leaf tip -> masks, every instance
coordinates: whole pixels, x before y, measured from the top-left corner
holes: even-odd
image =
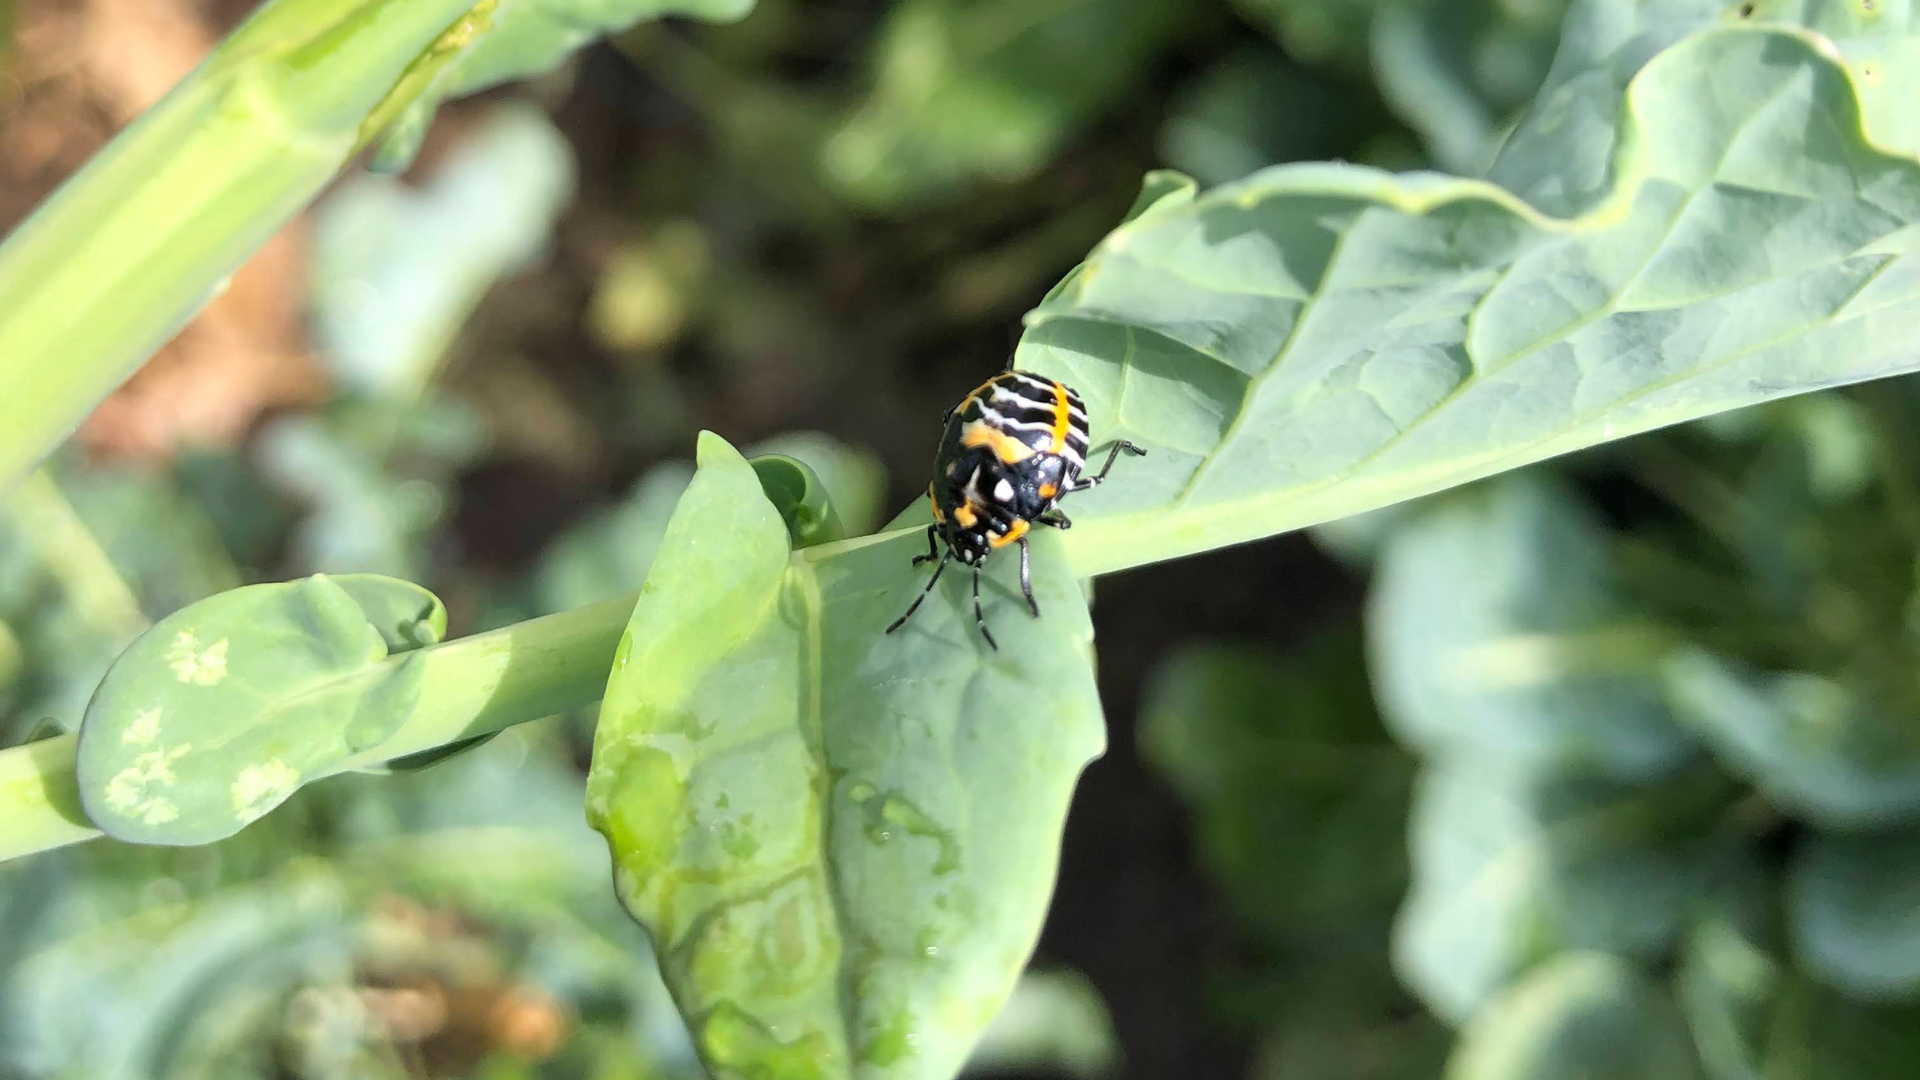
[[[709,430],[702,429],[698,434],[696,450],[696,465],[703,469],[712,467],[725,463],[737,463],[745,464],[745,459],[734,446],[723,437]]]

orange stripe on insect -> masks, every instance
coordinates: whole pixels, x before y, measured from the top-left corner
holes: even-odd
[[[995,549],[1001,548],[1017,541],[1027,534],[1030,528],[1029,522],[1022,519],[1015,519],[1005,534],[990,538],[990,546]]]
[[[1055,403],[1054,407],[1055,415],[1051,433],[1052,439],[1049,453],[1059,455],[1065,447],[1070,418],[1068,391],[1064,384],[1054,380],[1053,384]]]
[[[978,519],[977,514],[970,504],[963,503],[955,508],[953,514],[955,520],[962,529],[970,529],[974,528]]]
[[[973,421],[963,428],[960,442],[963,448],[987,447],[1002,464],[1013,464],[1033,455],[1036,451],[1028,445],[983,421]]]

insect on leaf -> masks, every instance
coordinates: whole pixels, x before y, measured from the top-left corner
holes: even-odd
[[[620,899],[648,929],[707,1066],[716,1077],[950,1078],[1011,990],[1035,941],[1050,896],[1067,801],[1081,768],[1104,748],[1104,731],[1092,677],[1087,608],[1052,536],[1036,539],[1033,579],[1045,619],[1033,620],[997,564],[982,591],[1003,650],[988,650],[973,627],[965,575],[951,572],[905,630],[882,634],[929,573],[909,565],[924,537],[856,540],[791,551],[788,529],[748,462],[717,436],[702,435],[697,473],[677,506],[616,658],[596,734],[588,794],[589,821],[609,839]]]

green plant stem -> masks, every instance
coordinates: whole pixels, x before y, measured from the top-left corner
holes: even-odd
[[[0,246],[0,490],[12,486],[110,392],[216,294],[239,265],[300,209],[377,134],[378,122],[426,88],[433,72],[477,32],[494,0],[276,0],[266,5],[157,105],[111,142]]]
[[[388,741],[341,763],[337,772],[361,768],[592,704],[602,696],[620,638],[637,598],[631,595],[433,646],[416,654],[401,654],[388,662],[399,663],[407,656],[424,655],[427,664],[419,708]],[[71,733],[0,752],[0,861],[101,836],[81,811],[74,773],[75,737]]]
[[[6,497],[4,505],[34,551],[88,625],[116,649],[123,647],[150,626],[135,594],[52,476],[45,469],[36,471]]]

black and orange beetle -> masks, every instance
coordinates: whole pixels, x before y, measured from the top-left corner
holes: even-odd
[[[1059,381],[1023,371],[1006,370],[975,389],[947,414],[929,493],[934,523],[927,527],[929,553],[914,558],[913,565],[937,561],[936,569],[922,592],[886,632],[899,630],[932,590],[950,559],[972,568],[974,615],[982,636],[993,649],[999,649],[985,622],[979,599],[980,566],[991,553],[1012,543],[1020,546],[1020,588],[1035,618],[1040,613],[1032,592],[1027,533],[1037,524],[1066,530],[1072,524],[1056,506],[1065,495],[1102,484],[1121,451],[1144,456],[1145,451],[1127,440],[1114,443],[1099,474],[1081,478],[1089,445],[1088,415],[1078,394]]]

